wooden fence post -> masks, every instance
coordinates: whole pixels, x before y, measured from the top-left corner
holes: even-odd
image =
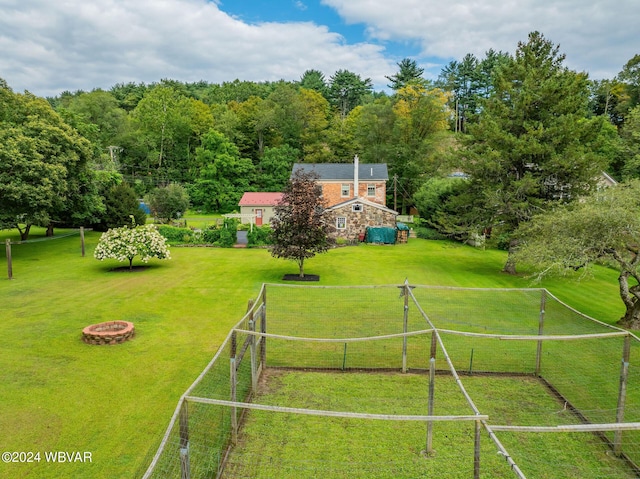
[[[260,326],[261,333],[266,334],[267,330],[267,305],[266,286],[263,289],[262,301],[261,320],[261,328]],[[265,336],[261,336],[260,349],[260,358],[261,364],[263,371],[266,367],[266,347],[267,339]]]
[[[405,373],[407,372],[407,345],[408,339],[406,335],[408,331],[408,321],[409,299],[409,289],[408,280],[405,280],[405,283],[403,287],[404,301],[403,328],[403,332],[405,335],[403,336],[402,359],[402,372]]]
[[[81,226],[80,229],[81,249],[81,256],[84,257],[85,257],[85,244],[84,227]]]
[[[180,449],[181,479],[191,479],[190,470],[189,447],[188,409],[187,403],[185,399],[181,407],[179,416],[180,438]]]
[[[619,393],[616,416],[616,423],[622,423],[624,419],[624,414],[629,365],[630,353],[630,342],[631,336],[627,334],[624,339],[622,365],[621,367]],[[618,456],[620,456],[622,452],[622,430],[616,430],[614,437],[614,453]]]
[[[11,245],[11,241],[10,239],[6,239],[6,251],[7,265],[8,279],[12,279],[12,264]]]
[[[434,412],[435,380],[435,368],[436,362],[437,340],[435,331],[432,331],[431,342],[429,377],[428,415],[432,416]],[[427,426],[427,443],[426,450],[427,454],[431,454],[433,451],[432,443],[433,431],[433,421],[428,421]]]
[[[237,341],[237,335],[236,331],[233,331],[231,341],[230,366],[230,399],[233,403],[237,401],[237,372],[236,363]],[[235,446],[237,444],[238,434],[237,407],[233,406],[231,408],[231,424],[232,442]]]
[[[477,420],[475,423],[475,434],[474,457],[474,479],[480,479],[480,455],[481,425],[481,421]]]
[[[541,298],[540,310],[539,323],[538,335],[542,336],[544,329],[544,323],[546,303],[546,289],[542,289]],[[542,341],[538,341],[537,346],[536,360],[535,373],[536,376],[540,376],[541,368],[542,346]]]

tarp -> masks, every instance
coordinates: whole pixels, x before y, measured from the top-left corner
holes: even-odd
[[[405,231],[409,231],[410,228],[404,223],[400,222],[397,222],[396,226],[398,230]]]
[[[396,238],[396,229],[391,227],[367,227],[365,241],[368,243],[374,243],[395,244]]]

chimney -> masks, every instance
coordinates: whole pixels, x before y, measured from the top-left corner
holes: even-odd
[[[357,198],[359,197],[359,159],[357,155],[355,155],[354,158],[354,197]]]

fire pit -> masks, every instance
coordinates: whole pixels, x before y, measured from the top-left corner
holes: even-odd
[[[112,344],[118,344],[126,341],[132,338],[135,333],[134,324],[126,321],[109,321],[88,326],[83,329],[82,335],[82,339],[85,343],[97,345]]]

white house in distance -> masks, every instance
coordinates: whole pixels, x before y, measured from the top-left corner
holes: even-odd
[[[257,226],[268,225],[275,214],[275,206],[282,200],[283,193],[275,192],[245,192],[242,197],[239,203],[240,209],[240,219],[242,223],[249,223]]]

